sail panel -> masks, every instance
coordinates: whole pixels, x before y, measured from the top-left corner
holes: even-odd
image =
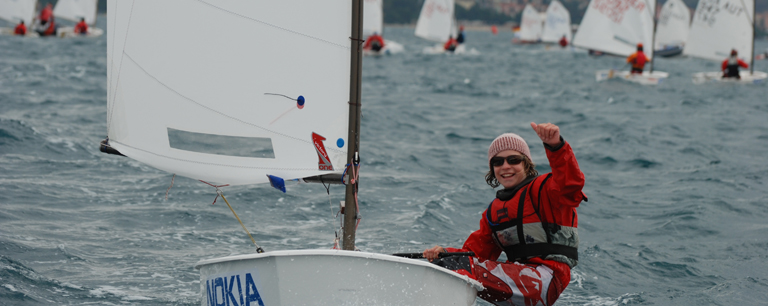
[[[541,40],[545,42],[559,42],[564,35],[569,43],[572,41],[571,21],[569,12],[558,0],[553,0],[550,4],[546,12],[546,18]]]
[[[573,41],[573,45],[582,48],[600,51],[621,56],[628,56],[636,51],[636,43],[643,43],[647,56],[652,57],[653,23],[652,13],[655,9],[655,2],[651,0],[592,0],[589,5]]]
[[[348,141],[351,2],[346,0],[333,4],[308,0],[278,1],[132,1],[121,0],[109,22],[116,29],[108,29],[110,55],[108,124],[110,144],[124,155],[168,172],[219,184],[254,184],[267,182],[267,174],[289,179],[343,172]],[[204,143],[199,144],[199,150],[171,146],[168,129],[194,134],[218,136],[222,146],[242,145],[236,139],[269,139],[274,157],[245,157],[206,152]],[[208,20],[192,24],[187,20]]]
[[[427,40],[438,42],[446,42],[450,36],[456,37],[456,27],[454,19],[454,13],[455,5],[453,0],[426,0],[423,6],[416,26],[415,33],[416,36]]]
[[[527,4],[524,9],[521,18],[521,22],[519,34],[519,38],[523,41],[534,42],[541,40],[543,28],[543,21],[540,14],[531,4]]]
[[[78,22],[84,17],[86,23],[93,26],[96,21],[98,4],[98,0],[58,0],[53,10],[53,14],[58,18],[66,19],[71,21]]]
[[[752,21],[754,6],[754,2],[749,0],[745,1],[737,0],[700,0],[695,11],[685,49],[683,54],[711,60],[723,60],[729,56],[731,49],[737,49],[739,57],[748,59],[752,57],[753,25]]]
[[[383,0],[365,0],[364,3],[363,30],[363,37],[367,37],[375,33],[383,35]]]
[[[37,0],[0,0],[0,19],[4,19],[14,25],[18,24],[22,19],[29,28],[30,28],[36,16],[36,8]]]
[[[655,49],[662,49],[668,46],[680,46],[684,45],[689,33],[690,17],[690,12],[688,8],[682,0],[668,0],[662,7],[658,21],[656,33]]]

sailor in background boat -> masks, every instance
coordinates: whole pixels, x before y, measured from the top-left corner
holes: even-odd
[[[53,6],[49,3],[42,9],[33,28],[41,36],[51,36],[56,34],[57,27],[55,23],[55,19],[53,13]]]
[[[559,45],[563,48],[567,47],[568,43],[568,41],[566,37],[566,35],[563,35],[559,41]]]
[[[26,35],[27,29],[25,24],[23,20],[21,20],[19,24],[15,27],[14,32],[15,35]]]
[[[384,41],[381,35],[380,35],[376,32],[375,31],[372,35],[367,38],[363,47],[366,50],[371,50],[377,52],[379,52],[384,46]]]
[[[732,48],[730,56],[722,62],[721,69],[723,72],[723,78],[733,78],[740,79],[739,65],[744,68],[749,68],[749,65],[740,59],[738,59],[738,54],[737,50],[733,49]]]
[[[444,50],[450,52],[454,52],[458,44],[457,40],[451,35],[450,35],[448,40],[444,45]]]
[[[632,67],[630,72],[633,74],[642,74],[645,65],[648,60],[647,56],[643,53],[643,47],[642,43],[638,43],[636,52],[627,57],[627,63],[630,63]]]
[[[459,34],[458,32],[456,40],[457,44],[463,44],[465,40],[464,30],[464,26],[462,24],[459,29]]]
[[[572,268],[578,263],[578,253],[577,208],[581,202],[588,200],[582,191],[585,179],[579,167],[571,147],[560,135],[559,127],[551,123],[537,124],[532,122],[531,126],[543,142],[552,172],[539,176],[531,157],[529,148],[524,139],[513,133],[503,134],[494,140],[488,150],[489,171],[486,175],[486,182],[493,188],[503,185],[504,189],[497,191],[496,197],[481,216],[480,229],[470,234],[461,249],[436,246],[425,250],[422,255],[434,263],[480,281],[486,289],[478,293],[479,297],[499,305],[553,305],[570,281]],[[475,256],[447,257],[439,259],[439,252],[474,252]],[[508,262],[497,261],[502,251],[506,253]]]
[[[88,31],[88,25],[85,21],[84,18],[81,18],[81,20],[74,28],[74,33],[82,35],[87,35]]]

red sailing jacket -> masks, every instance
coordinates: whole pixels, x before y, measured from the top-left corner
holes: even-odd
[[[451,48],[455,48],[458,44],[457,40],[453,38],[450,38],[444,45],[444,49],[446,50],[450,50]]]
[[[87,33],[88,30],[88,26],[86,22],[85,21],[81,21],[75,26],[74,31],[75,33],[79,33],[83,34]]]
[[[379,35],[372,35],[366,40],[363,48],[366,49],[370,49],[372,44],[374,41],[378,41],[380,46],[383,48],[384,46],[384,42],[383,38]]]
[[[749,68],[748,64],[741,60],[742,59],[737,59],[736,63],[740,66],[744,68]],[[727,59],[723,61],[721,66],[721,70],[726,70],[727,67],[730,59]]]
[[[14,33],[17,35],[25,35],[27,30],[26,26],[23,24],[18,24],[15,28]]]
[[[628,57],[627,60],[628,63],[631,63],[633,68],[643,69],[645,64],[648,60],[645,54],[641,51],[637,51]]]
[[[546,153],[552,170],[551,175],[547,174],[538,177],[520,189],[508,201],[494,200],[490,206],[492,222],[500,223],[498,211],[505,208],[505,203],[512,206],[507,210],[512,219],[516,217],[517,207],[523,190],[527,190],[524,202],[523,223],[545,222],[562,226],[576,228],[578,224],[576,209],[582,201],[587,199],[582,190],[585,180],[584,176],[579,167],[571,147],[565,141],[560,148],[554,151],[547,149]],[[493,238],[494,234],[488,219],[488,209],[482,213],[480,228],[469,236],[461,249],[451,248],[445,248],[447,252],[474,252],[479,261],[496,261],[503,250]],[[540,257],[533,257],[523,261],[524,263],[541,264],[548,266],[554,271],[553,275],[557,283],[563,284],[561,291],[570,282],[570,268],[568,264],[558,261],[544,259]],[[539,204],[534,207],[533,201]]]

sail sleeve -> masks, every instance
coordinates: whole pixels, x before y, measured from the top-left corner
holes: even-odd
[[[692,18],[690,30],[684,51],[684,54],[696,57],[713,60],[723,60],[730,55],[731,49],[737,49],[739,57],[748,59],[752,57],[753,19],[754,2],[737,0],[700,0]]]
[[[110,1],[108,17],[108,130],[109,144],[126,156],[167,172],[218,184],[251,184],[266,183],[269,175],[290,179],[344,172],[348,134],[351,27],[351,1],[284,0],[278,1],[171,0],[155,1],[120,1]]]

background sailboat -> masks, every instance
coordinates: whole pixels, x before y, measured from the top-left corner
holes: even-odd
[[[165,171],[216,185],[217,194],[229,205],[221,189],[222,185],[271,183],[280,188],[279,179],[326,178],[327,184],[346,173],[347,190],[343,240],[344,250],[354,249],[357,176],[355,167],[346,164],[358,164],[357,147],[359,142],[362,0],[340,2],[333,5],[314,0],[256,1],[110,0],[108,4],[107,75],[108,84],[107,139],[102,149],[123,155]],[[264,305],[289,305],[388,304],[405,305],[473,303],[480,284],[466,277],[425,262],[381,254],[336,250],[299,250],[243,255],[202,261],[196,266],[201,272],[201,295],[203,305],[242,304],[247,301]],[[210,22],[187,22],[204,19]]]
[[[521,18],[520,29],[516,35],[515,43],[536,43],[541,41],[542,37],[544,20],[542,20],[541,15],[531,4],[527,4],[524,9]]]
[[[564,35],[568,43],[572,42],[571,19],[568,11],[558,0],[553,0],[550,4],[546,12],[546,18],[541,39],[543,42],[550,43],[558,43]]]
[[[652,62],[654,56],[653,51],[654,27],[653,12],[655,12],[655,2],[650,0],[633,1],[627,0],[592,0],[590,3],[573,41],[574,46],[582,48],[625,57],[635,52],[638,43],[642,43],[649,58]],[[612,69],[597,71],[596,76],[596,81],[603,81],[614,77],[646,85],[652,85],[657,84],[668,77],[668,73],[657,71],[645,71],[641,74],[631,74],[627,71],[616,71]]]
[[[84,19],[89,26],[88,29],[88,33],[84,36],[91,37],[96,37],[103,34],[103,30],[95,27],[98,8],[98,0],[58,0],[53,10],[53,13],[56,18],[65,19],[76,23]],[[60,37],[68,37],[83,36],[77,33],[74,33],[74,27],[59,27],[56,34]]]
[[[0,19],[4,20],[8,23],[9,27],[0,27],[0,35],[14,35],[14,27],[21,21],[23,20],[28,29],[27,36],[38,36],[37,33],[31,30],[32,25],[37,13],[37,0],[0,0]]]
[[[366,38],[375,33],[384,36],[383,0],[364,0],[364,7],[363,30],[363,36]],[[385,39],[384,42],[384,47],[378,52],[369,50],[365,50],[365,55],[374,55],[398,53],[403,51],[404,49],[403,45],[393,41]]]
[[[416,25],[414,33],[416,36],[429,41],[435,42],[438,44],[431,47],[425,47],[422,53],[429,54],[436,54],[451,53],[444,50],[443,45],[450,37],[456,38],[458,31],[457,23],[455,17],[455,4],[454,0],[425,0]],[[458,54],[478,54],[477,50],[473,48],[468,50],[464,44],[459,44],[453,53]]]
[[[669,57],[682,54],[685,42],[688,37],[690,22],[690,12],[688,8],[682,0],[669,0],[662,6],[657,24],[654,54],[663,57]]]
[[[739,57],[747,59],[750,64],[749,73],[742,71],[740,80],[722,79],[722,72],[703,72],[694,74],[693,81],[697,83],[712,81],[723,81],[749,83],[763,82],[768,76],[765,72],[753,71],[754,27],[754,1],[728,0],[700,0],[694,14],[689,35],[684,51],[685,55],[721,62],[729,56],[732,49],[737,50]]]

